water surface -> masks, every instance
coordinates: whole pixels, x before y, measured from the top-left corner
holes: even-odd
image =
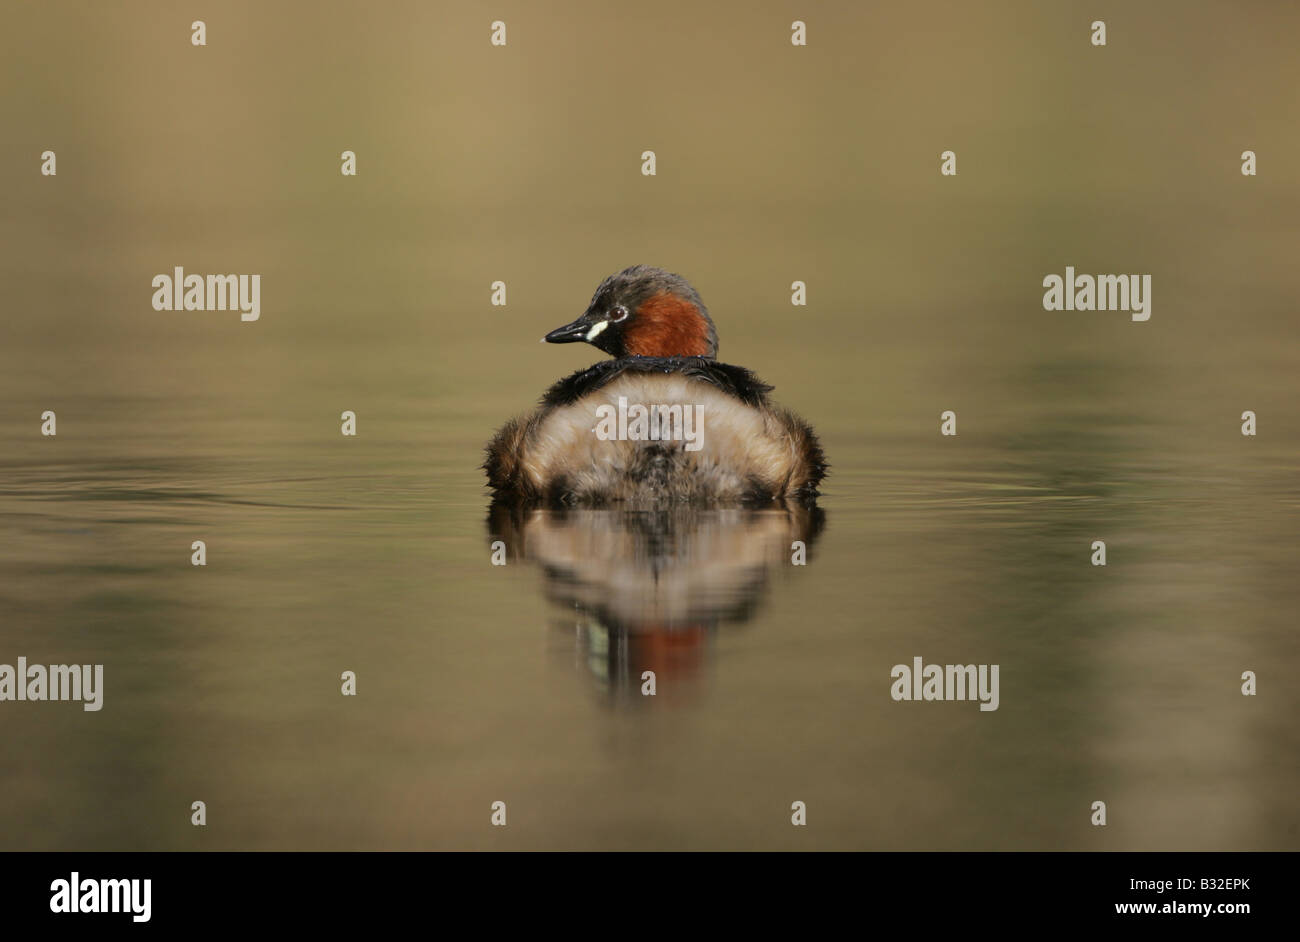
[[[1300,502],[1294,301],[1297,232],[1295,11],[1154,5],[1113,22],[1103,64],[1087,44],[1083,6],[919,4],[890,11],[829,5],[803,58],[791,58],[781,5],[732,13],[669,3],[620,21],[600,5],[572,3],[557,11],[512,10],[509,53],[494,57],[481,13],[465,7],[323,5],[314,19],[233,3],[198,58],[158,5],[76,7],[83,27],[69,33],[51,7],[20,8],[1,45],[7,118],[0,266],[0,662],[104,663],[106,705],[0,703],[0,846],[10,849],[840,848],[845,849],[1294,849],[1300,845],[1296,538]],[[478,466],[485,440],[557,378],[600,356],[588,346],[540,347],[536,338],[579,313],[602,276],[637,261],[671,266],[693,280],[717,321],[723,359],[752,368],[819,431],[833,469],[817,508],[519,511],[492,508]],[[151,310],[150,278],[179,264],[194,272],[261,272],[263,318]],[[1065,269],[1153,274],[1153,317],[1042,310],[1041,278]],[[893,702],[889,669],[918,655],[933,663],[1000,664],[1000,705]],[[631,59],[673,42],[679,68],[588,71],[584,48],[616,33]],[[1235,155],[1251,145],[1268,171],[1243,179]],[[38,178],[34,154],[58,148],[58,178]],[[959,176],[939,177],[938,153],[958,149]],[[358,178],[337,174],[343,147],[359,152]],[[638,154],[659,150],[660,175],[641,178]],[[809,283],[809,305],[789,305],[792,280]],[[58,412],[58,437],[39,435],[42,411]],[[487,824],[496,800],[508,802],[508,828]],[[507,307],[488,304],[495,279],[509,283]],[[958,436],[939,435],[942,411],[958,413]],[[208,803],[208,826],[189,825],[192,801]],[[807,803],[808,827],[790,826],[791,802]],[[1241,696],[1244,670],[1258,672],[1259,696]],[[342,671],[357,673],[357,697],[339,695]],[[1257,437],[1239,434],[1245,409],[1260,417]],[[356,438],[339,434],[344,409],[358,414]],[[1106,541],[1108,566],[1090,566],[1093,540]],[[1088,823],[1095,800],[1109,805],[1105,829]],[[207,566],[190,565],[192,541],[207,542]],[[791,565],[792,541],[808,543],[808,565]],[[507,543],[508,565],[491,565],[493,540]],[[656,671],[656,696],[641,696],[643,671]]]

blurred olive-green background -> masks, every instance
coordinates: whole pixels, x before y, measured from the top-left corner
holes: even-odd
[[[588,3],[4,3],[0,38],[0,663],[104,663],[103,712],[68,703],[0,703],[0,846],[6,849],[831,848],[890,849],[1293,849],[1300,847],[1298,582],[1297,247],[1300,243],[1300,7],[1282,3]],[[605,649],[531,559],[491,567],[481,444],[555,379],[602,356],[588,346],[540,347],[539,336],[580,313],[603,276],[641,261],[683,273],[701,293],[718,326],[722,359],[754,369],[819,430],[832,466],[814,560],[802,569],[774,563],[758,588],[718,578],[747,614],[691,628],[692,670],[667,673],[655,700],[618,695],[588,655]],[[1001,707],[891,701],[889,667],[917,656],[929,662],[1001,664]],[[173,270],[262,275],[261,320],[248,325],[234,312],[154,312],[150,279]],[[1044,275],[1150,273],[1153,316],[1042,310]],[[357,671],[358,697],[339,696],[341,671]],[[940,412],[957,412],[958,437],[938,435]],[[509,803],[509,827],[488,826],[495,800]],[[1089,566],[1092,540],[1107,541],[1108,567]],[[358,413],[358,437],[338,434],[342,410]],[[808,828],[790,827],[793,800],[808,803]],[[1108,802],[1108,827],[1089,826],[1094,800]],[[208,802],[208,826],[189,825],[192,801]],[[1242,671],[1258,672],[1259,696],[1240,695]],[[194,539],[208,542],[208,566],[189,565]],[[38,434],[44,410],[58,413],[57,438]],[[792,20],[807,22],[808,47],[790,45]],[[1242,150],[1258,153],[1258,177],[1240,174]],[[1240,435],[1242,411],[1258,413],[1258,437]],[[790,306],[793,280],[808,283],[808,306]],[[942,151],[956,151],[958,176],[939,175]],[[42,151],[57,152],[57,177],[39,174]],[[356,152],[358,176],[340,175],[341,151]],[[657,152],[657,176],[640,175],[642,151]],[[495,280],[508,283],[508,306],[489,304]],[[190,45],[194,19],[206,22],[207,47]],[[1108,45],[1090,44],[1094,19],[1106,21]],[[499,18],[509,44],[488,43]]]

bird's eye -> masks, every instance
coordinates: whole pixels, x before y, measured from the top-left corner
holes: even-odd
[[[623,321],[629,316],[629,312],[626,307],[622,305],[618,305],[611,311],[611,322],[618,323]]]

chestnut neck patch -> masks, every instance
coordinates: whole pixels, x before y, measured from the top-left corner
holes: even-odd
[[[641,303],[623,335],[623,345],[628,355],[659,357],[715,357],[717,351],[716,336],[711,324],[693,302],[668,292],[661,292]]]

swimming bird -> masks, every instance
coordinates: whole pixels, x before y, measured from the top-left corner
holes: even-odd
[[[814,498],[827,467],[818,438],[807,423],[769,400],[770,387],[745,368],[718,362],[718,334],[702,299],[683,277],[658,268],[637,264],[603,280],[583,315],[541,338],[548,343],[586,342],[613,357],[557,381],[543,396],[538,410],[503,425],[488,445],[484,468],[497,498],[564,504],[598,505],[616,502],[717,501],[764,502]]]

